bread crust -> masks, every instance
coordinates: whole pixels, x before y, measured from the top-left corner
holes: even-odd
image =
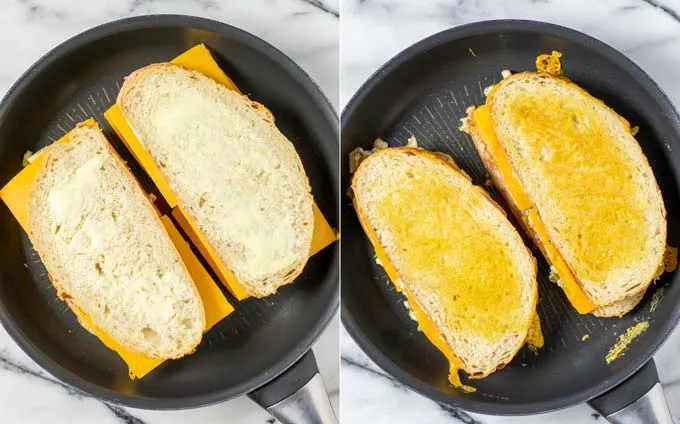
[[[505,367],[516,355],[526,342],[530,327],[535,314],[538,300],[538,286],[536,281],[537,269],[537,264],[536,260],[524,243],[521,244],[522,253],[529,257],[532,265],[531,271],[533,284],[532,289],[532,301],[531,310],[535,312],[530,315],[526,327],[526,335],[494,369],[486,373],[475,373],[470,370],[465,363],[456,353],[455,349],[445,337],[441,327],[431,321],[447,344],[452,352],[461,369],[467,373],[470,379],[479,379],[484,378],[496,371]],[[380,150],[370,155],[388,155],[397,152],[406,152],[413,155],[420,156],[444,165],[471,182],[470,177],[456,165],[453,160],[446,160],[440,155],[423,149],[410,147],[395,147]],[[369,231],[373,234],[372,238],[379,242],[375,236],[375,229],[369,225],[366,215],[354,194],[356,190],[357,177],[360,173],[363,165],[367,162],[362,161],[357,168],[352,178],[351,187],[349,194],[360,222],[365,231]],[[501,212],[503,216],[507,217],[505,212],[489,195],[483,188],[473,184],[473,190],[480,194],[495,208]]]
[[[309,259],[309,255],[305,255],[291,267],[282,270],[262,280],[265,285],[259,284],[240,284],[250,296],[261,298],[275,294],[280,287],[290,284],[301,274]],[[135,71],[126,77],[117,98],[116,102],[127,121],[130,128],[140,142],[144,145],[144,139],[128,120],[128,112],[124,106],[125,102],[130,90],[145,73],[152,72],[166,68],[180,68],[191,74],[198,75],[204,78],[211,78],[195,70],[171,63],[157,63],[146,66]],[[267,122],[276,128],[274,115],[267,107],[260,103],[254,101],[241,93],[235,92],[250,107],[263,113]],[[306,195],[306,199],[310,204],[310,213],[313,221],[313,213],[312,208],[313,198],[310,184],[299,155],[295,154],[295,167],[298,173],[304,177]],[[307,253],[311,248],[313,233],[313,228],[305,239]],[[220,252],[213,248],[223,265],[233,273],[233,269],[230,269]],[[187,208],[182,208],[193,222],[196,222],[196,217],[191,215]],[[290,140],[284,136],[287,143],[294,150],[294,146]],[[151,155],[158,168],[162,170],[156,158]]]
[[[165,233],[165,229],[155,208],[137,180],[113,148],[105,138],[101,130],[97,124],[85,121],[76,125],[72,131],[71,136],[81,128],[89,128],[97,131],[102,139],[102,143],[111,155],[116,166],[123,170],[130,183],[130,187],[137,192],[138,197],[142,197],[144,207],[153,212],[154,219],[157,226]],[[186,275],[188,280],[192,282],[191,288],[195,296],[199,303],[201,312],[200,317],[202,324],[203,332],[206,328],[206,323],[205,312],[200,295],[186,266],[173,242],[168,237],[168,241],[175,253],[178,260]],[[50,274],[48,273],[49,280],[55,288],[57,295],[61,300],[65,301],[72,311],[80,310],[80,313],[85,314],[74,302],[70,294],[65,291],[63,285]],[[143,352],[137,352],[150,358],[157,359],[177,359],[193,352],[200,343],[202,338],[197,338],[199,339],[183,352],[180,352],[175,355],[163,358]],[[30,239],[35,240],[38,236],[34,231],[30,217],[31,217],[30,209],[27,215],[27,225]],[[45,164],[36,176],[36,180],[43,171],[47,168],[51,159],[50,153],[50,146],[43,153],[45,156]],[[42,261],[50,254],[40,249],[38,245],[33,245]],[[36,194],[34,185],[29,194],[29,199]],[[90,333],[92,329],[85,327]],[[29,201],[29,209],[32,202]]]

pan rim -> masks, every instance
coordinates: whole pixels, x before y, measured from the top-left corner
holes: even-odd
[[[655,81],[630,59],[609,45],[589,35],[570,28],[542,21],[515,19],[499,19],[468,23],[441,31],[422,39],[396,54],[375,71],[356,91],[343,109],[341,115],[341,134],[355,111],[389,75],[431,49],[475,35],[486,35],[503,32],[526,32],[565,38],[590,48],[628,72],[663,107],[668,119],[680,134],[680,116],[671,101]],[[646,364],[666,341],[680,321],[680,308],[675,308],[668,321],[659,325],[652,342],[645,347],[644,354],[598,384],[585,391],[551,400],[510,404],[487,403],[471,400],[463,396],[446,395],[415,379],[375,348],[373,344],[353,318],[343,296],[341,300],[341,321],[349,335],[372,361],[400,383],[421,395],[438,403],[454,406],[470,412],[490,415],[509,416],[531,415],[556,411],[588,401],[607,392],[628,379]],[[343,142],[341,136],[341,152]]]
[[[338,116],[335,109],[316,81],[294,61],[275,47],[262,39],[244,30],[222,22],[196,16],[172,14],[156,14],[122,18],[93,27],[78,34],[57,45],[41,57],[23,73],[9,89],[0,102],[0,126],[6,113],[20,99],[23,92],[57,60],[71,52],[98,40],[118,33],[152,28],[167,27],[185,28],[189,27],[202,29],[238,39],[276,61],[297,81],[304,87],[317,106],[319,115],[338,133]],[[339,310],[339,284],[336,284],[328,305],[314,324],[312,329],[291,351],[272,366],[263,370],[255,377],[224,389],[197,395],[166,398],[148,398],[126,395],[104,388],[85,380],[64,368],[39,349],[24,333],[0,302],[0,323],[22,351],[47,372],[70,387],[107,403],[134,408],[153,410],[174,410],[195,408],[223,402],[246,394],[270,382],[290,368],[311,349]],[[339,255],[337,246],[329,246],[334,250],[332,261],[327,273],[329,279],[339,282]],[[330,176],[337,207],[338,191],[338,163],[331,163]]]

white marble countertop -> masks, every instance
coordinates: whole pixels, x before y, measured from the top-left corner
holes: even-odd
[[[515,0],[511,1],[479,0],[440,1],[436,0],[343,0],[341,7],[341,102],[342,108],[364,81],[385,62],[405,48],[428,36],[451,27],[475,21],[510,18],[541,20],[569,27],[594,36],[624,53],[645,70],[680,108],[680,79],[676,78],[680,65],[680,0]],[[407,389],[388,376],[366,356],[343,329],[341,333],[342,367],[341,381],[342,391],[341,415],[344,422],[360,424],[463,423],[569,424],[578,423],[604,423],[604,419],[584,404],[557,412],[528,417],[491,417],[445,408]],[[680,423],[680,372],[676,359],[680,350],[680,331],[676,331],[654,358],[675,420]]]
[[[137,15],[160,13],[195,15],[225,22],[250,32],[274,45],[303,67],[322,88],[337,109],[339,76],[338,67],[338,0],[247,0],[137,0],[131,1],[5,0],[1,2],[0,23],[0,56],[12,60],[3,60],[0,69],[0,97],[23,72],[51,48],[82,31],[109,21]],[[0,422],[10,424],[93,424],[180,424],[188,423],[203,424],[228,422],[232,424],[273,423],[273,419],[246,397],[208,407],[183,411],[147,411],[111,406],[97,400],[74,393],[31,361],[0,326]],[[323,378],[336,410],[338,410],[338,317],[314,347]]]

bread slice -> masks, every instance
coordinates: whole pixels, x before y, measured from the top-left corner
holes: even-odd
[[[95,124],[81,124],[73,130],[68,142],[51,145],[44,153],[43,165],[37,174],[28,201],[28,230],[30,238],[45,265],[59,296],[71,306],[84,312],[94,324],[124,347],[148,357],[164,359],[177,358],[192,352],[200,342],[205,325],[203,306],[196,287],[148,198]]]
[[[510,165],[512,174],[530,203],[528,208],[520,207],[505,174],[501,172],[487,139],[482,135],[474,108],[469,110],[468,130],[495,183],[519,218],[532,208],[547,231],[549,240],[541,240],[531,222],[523,220],[535,242],[544,250],[546,241],[554,245],[583,292],[592,302],[597,316],[623,315],[636,305],[655,276],[662,260],[666,241],[666,221],[663,200],[651,169],[627,122],[602,102],[565,78],[539,73],[526,72],[514,75],[498,83],[489,93],[486,103],[496,137]]]
[[[144,149],[150,154],[181,206],[223,263],[251,296],[262,297],[275,293],[280,286],[290,283],[300,274],[309,256],[313,231],[313,202],[307,177],[295,148],[277,128],[272,115],[265,107],[197,72],[172,64],[166,63],[147,66],[133,73],[126,79],[117,101],[122,113]]]
[[[537,299],[536,266],[535,260],[500,208],[491,200],[483,189],[472,184],[469,178],[452,163],[433,153],[414,148],[388,148],[372,154],[361,162],[352,180],[352,194],[355,208],[365,231],[384,251],[400,280],[398,287],[402,286],[409,299],[417,304],[411,308],[422,310],[436,328],[438,335],[453,353],[458,366],[473,377],[485,377],[510,361],[527,339],[535,315]]]

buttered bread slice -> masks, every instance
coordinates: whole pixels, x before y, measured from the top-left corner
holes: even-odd
[[[623,315],[637,304],[662,265],[666,239],[666,223],[664,203],[653,173],[627,122],[602,102],[565,78],[542,73],[526,73],[514,75],[501,81],[490,91],[485,105],[469,111],[468,129],[480,154],[495,182],[553,266],[555,280],[562,286],[577,310],[603,316]]]
[[[472,377],[483,377],[508,363],[526,341],[536,312],[537,292],[535,260],[500,208],[491,200],[483,189],[472,184],[469,178],[451,162],[433,153],[413,148],[388,148],[372,154],[363,160],[353,176],[352,185],[353,202],[363,228],[379,250],[384,251],[389,263],[385,265],[398,288],[405,293],[418,320],[428,320],[427,327],[434,326],[436,334],[427,334],[431,341],[443,352],[450,352],[451,370],[463,369]]]
[[[262,297],[275,293],[280,286],[292,282],[301,272],[309,256],[313,232],[313,203],[308,180],[299,157],[293,145],[276,127],[273,116],[265,107],[197,72],[169,63],[148,66],[135,72],[126,79],[117,101],[123,115],[142,146],[150,155],[184,212],[221,262],[250,296]]]
[[[148,198],[95,124],[81,124],[72,131],[67,142],[53,144],[41,153],[42,164],[29,195],[28,206],[28,230],[31,241],[42,260],[59,295],[70,307],[87,315],[94,324],[125,348],[151,358],[169,359],[177,358],[192,352],[200,342],[205,325],[203,305],[195,285]]]

